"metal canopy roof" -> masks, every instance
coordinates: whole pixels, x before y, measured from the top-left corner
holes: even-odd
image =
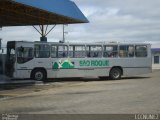
[[[0,26],[17,26],[36,25],[40,25],[59,24],[64,24],[81,23],[85,23],[89,22],[87,19],[79,9],[74,2],[67,0],[0,0]]]

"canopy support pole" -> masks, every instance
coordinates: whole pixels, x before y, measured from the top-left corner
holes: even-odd
[[[41,30],[39,30],[34,26],[33,26],[36,31],[41,35],[40,40],[42,42],[47,42],[47,37],[46,36],[54,29],[56,25],[54,25],[47,33],[48,28],[48,24],[45,28],[45,25],[39,25],[39,29]]]

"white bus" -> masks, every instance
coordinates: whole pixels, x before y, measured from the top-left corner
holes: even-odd
[[[122,75],[126,76],[130,76],[148,73],[152,71],[151,64],[152,64],[151,57],[151,45],[142,43],[142,44],[138,43],[134,44],[130,43],[96,43],[92,44],[85,43],[87,44],[67,43],[43,42],[35,42],[15,41],[11,41],[7,43],[6,71],[5,69],[6,76],[7,75],[14,78],[31,78],[37,80],[45,80],[48,78],[65,78],[70,77],[68,78],[75,77],[97,77],[101,78],[109,76],[113,79],[120,79]]]

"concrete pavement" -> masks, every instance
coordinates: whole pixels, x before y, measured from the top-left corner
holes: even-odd
[[[30,113],[35,114],[33,113],[44,114],[109,114],[109,113],[113,114],[128,113],[126,114],[135,113],[160,113],[160,75],[160,71],[155,71],[153,73],[141,76],[125,78],[121,80],[114,81],[110,80],[99,81],[98,79],[92,80],[88,80],[88,82],[80,81],[74,82],[66,81],[64,82],[60,81],[57,87],[54,83],[48,83],[44,89],[38,91],[34,91],[36,87],[30,87],[30,90],[24,88],[21,92],[27,90],[29,91],[23,94],[19,94],[19,88],[16,93],[20,95],[14,97],[3,99],[5,100],[0,100],[0,113]],[[9,93],[9,91],[6,92]]]

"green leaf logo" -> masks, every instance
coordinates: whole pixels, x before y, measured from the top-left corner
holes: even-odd
[[[69,60],[64,60],[63,63],[60,59],[58,63],[56,61],[53,65],[53,69],[73,69],[75,67],[73,63]]]

